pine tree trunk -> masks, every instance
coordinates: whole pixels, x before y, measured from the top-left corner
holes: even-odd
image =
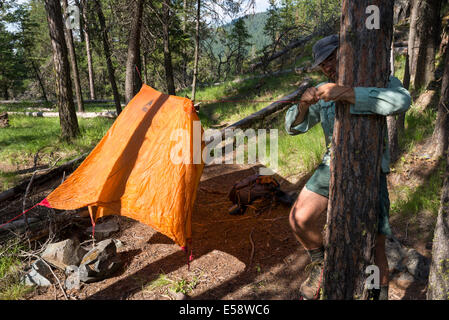
[[[73,75],[73,81],[75,88],[75,94],[78,108],[78,112],[84,112],[84,108],[81,88],[78,68],[77,61],[74,44],[72,30],[68,28],[64,24],[64,29],[67,47],[68,49],[71,66],[72,71]],[[68,0],[63,0],[62,3],[63,7],[63,11],[64,21],[67,21],[68,14],[67,10],[68,6]]]
[[[144,0],[138,0],[134,2],[135,6],[132,15],[132,24],[131,31],[129,37],[128,48],[128,52],[126,66],[125,91],[125,99],[127,103],[135,96],[140,89],[142,85],[138,72],[141,72],[140,53],[140,46],[141,30],[142,18],[143,6]]]
[[[329,203],[325,239],[325,267],[323,277],[323,298],[328,299],[366,299],[368,294],[365,289],[366,267],[374,264],[374,249],[377,230],[381,160],[384,144],[385,117],[376,115],[351,115],[349,106],[337,102],[334,130],[331,151],[331,171]],[[342,5],[338,74],[338,84],[347,86],[378,87],[386,88],[390,72],[390,55],[392,35],[393,2],[389,0],[361,0],[357,1],[343,0]],[[376,5],[380,11],[380,30],[368,30],[364,22],[367,18],[366,9],[369,5]]]
[[[163,5],[163,16],[164,22],[163,26],[164,58],[164,62],[166,81],[167,88],[168,94],[172,95],[176,94],[175,90],[173,69],[172,62],[170,44],[169,36],[170,16],[170,0],[164,0]]]
[[[449,217],[449,150],[447,150],[446,159],[446,167],[444,183],[442,188],[441,203],[435,228],[433,241],[432,254],[432,258],[428,283],[427,296],[427,300],[449,300]]]
[[[408,46],[410,69],[410,81],[416,91],[422,88],[426,88],[429,83],[434,80],[435,64],[435,54],[438,47],[440,26],[440,18],[441,0],[413,0],[410,22],[409,42]]]
[[[83,30],[84,38],[86,49],[87,60],[88,66],[89,86],[90,98],[92,100],[96,100],[94,81],[94,73],[92,61],[92,54],[89,31],[88,10],[88,4],[87,0],[82,0],[82,14],[84,22],[84,26]]]
[[[105,18],[99,0],[94,0],[95,2],[97,13],[99,20],[100,26],[100,30],[102,35],[104,52],[105,54],[108,72],[109,79],[112,88],[114,99],[117,115],[121,114],[122,108],[121,110],[120,96],[117,87],[115,77],[115,71],[111,59],[111,55],[106,27]]]
[[[59,0],[45,0],[45,7],[47,14],[47,18],[51,43],[52,44],[56,83],[56,92],[58,103],[58,109],[63,139],[70,140],[74,138],[79,134],[79,130],[73,98],[72,86],[70,78],[70,68],[68,60],[68,55],[64,32],[64,27],[62,17],[62,9]]]
[[[192,95],[191,99],[195,101],[196,91],[196,87],[198,72],[199,49],[199,32],[200,18],[201,0],[197,0],[197,11],[196,24],[195,39],[195,43],[194,64],[194,72],[192,86]]]
[[[445,62],[445,66],[442,83],[441,90],[440,101],[439,101],[437,117],[435,128],[433,134],[433,144],[435,147],[434,157],[438,157],[442,156],[444,152],[448,149],[449,143],[449,50],[446,48],[444,56]]]

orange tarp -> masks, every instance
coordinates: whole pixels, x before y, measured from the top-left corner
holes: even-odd
[[[144,84],[140,91],[128,104],[99,143],[77,169],[56,189],[46,199],[50,207],[58,209],[72,210],[88,206],[95,219],[111,214],[127,216],[150,226],[172,239],[179,245],[185,247],[191,238],[191,216],[198,186],[204,165],[200,158],[199,164],[193,164],[193,123],[199,119],[190,99],[163,94]],[[176,150],[190,161],[173,162],[170,153]],[[173,133],[181,130],[186,133],[182,139],[173,139]],[[201,142],[200,147],[202,152],[205,142]],[[200,139],[203,131],[200,125]],[[180,148],[180,140],[184,141]]]

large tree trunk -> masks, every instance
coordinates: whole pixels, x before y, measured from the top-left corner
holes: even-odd
[[[351,115],[349,105],[337,104],[332,144],[330,191],[325,242],[325,267],[323,277],[323,298],[328,299],[367,299],[365,287],[365,271],[368,265],[374,265],[374,252],[379,206],[379,194],[381,159],[384,143],[385,117],[376,115]],[[342,5],[338,74],[338,84],[353,87],[386,87],[390,73],[390,55],[392,35],[393,2],[389,0],[361,0],[357,1],[343,0]],[[368,16],[365,11],[369,5],[375,5],[380,9],[380,30],[370,30],[366,28],[365,21]]]
[[[78,112],[84,112],[84,107],[79,74],[74,44],[72,30],[68,28],[64,24],[64,29],[66,41],[67,46],[69,54],[73,78],[73,82],[75,87],[75,92],[77,103],[78,108]],[[64,16],[64,21],[67,21],[68,14],[67,10],[68,6],[68,0],[62,0]]]
[[[92,53],[90,39],[89,29],[88,10],[88,4],[87,0],[82,0],[82,14],[84,22],[84,26],[83,30],[84,38],[86,49],[87,60],[88,66],[89,86],[90,98],[92,100],[96,100],[94,81],[94,73],[92,61]]]
[[[449,150],[447,150],[446,159],[446,169],[441,198],[441,203],[435,228],[432,251],[432,258],[429,277],[427,293],[427,300],[449,300],[449,220]]]
[[[107,32],[105,18],[99,0],[94,0],[95,2],[97,13],[99,20],[100,26],[100,30],[102,35],[104,52],[105,54],[108,72],[109,79],[113,93],[116,110],[118,116],[122,110],[121,108],[120,97],[117,87],[115,79],[115,71],[111,59],[111,54]]]
[[[445,66],[441,89],[440,101],[439,101],[437,117],[435,128],[433,134],[433,144],[435,148],[434,156],[438,157],[442,156],[444,152],[448,149],[449,143],[449,50],[446,48],[444,56]]]
[[[79,129],[73,99],[72,85],[70,78],[70,68],[67,55],[68,55],[64,32],[64,27],[62,19],[62,9],[59,0],[45,0],[45,7],[46,11],[50,37],[53,50],[53,58],[56,75],[56,92],[58,103],[58,111],[59,113],[63,139],[70,140],[79,134]]]
[[[163,21],[164,19],[163,28],[164,58],[164,62],[166,82],[168,94],[175,95],[175,90],[173,69],[172,62],[170,44],[169,38],[170,16],[170,0],[164,0],[163,5]]]
[[[138,0],[134,2],[135,5],[132,12],[132,25],[131,30],[129,36],[128,48],[128,52],[126,66],[125,91],[125,99],[127,103],[135,96],[142,86],[142,82],[137,72],[136,68],[138,68],[140,73],[141,66],[140,53],[140,44],[141,32],[142,16],[143,6],[144,0]]]
[[[435,54],[439,44],[440,18],[441,0],[413,0],[410,21],[410,31],[409,36],[408,51],[410,67],[410,80],[415,90],[425,87],[434,79],[435,65]]]
[[[191,100],[195,100],[196,91],[196,87],[198,71],[199,50],[199,34],[200,18],[201,0],[197,0],[197,11],[196,24],[195,43],[194,64],[194,70],[192,86],[192,95]]]

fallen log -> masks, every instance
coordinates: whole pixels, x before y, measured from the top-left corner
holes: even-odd
[[[116,111],[105,111],[103,112],[77,112],[76,114],[78,118],[96,118],[98,117],[109,118],[113,119],[117,117],[117,115]],[[25,111],[21,112],[9,112],[9,114],[16,115],[22,115],[36,117],[59,117],[59,113],[57,112],[35,111]]]
[[[61,175],[65,172],[73,171],[83,160],[87,157],[88,153],[86,153],[73,160],[67,162],[55,168],[50,169],[49,171],[41,174],[34,177],[33,186],[41,185]],[[31,179],[27,179],[18,185],[1,193],[0,194],[0,202],[11,199],[24,193]]]
[[[226,130],[245,129],[257,121],[264,119],[269,116],[282,111],[287,107],[293,104],[298,101],[307,88],[311,86],[310,80],[304,80],[299,86],[297,90],[275,102],[241,120],[240,120],[221,130],[223,137]]]
[[[311,81],[308,79],[302,82],[299,86],[297,90],[275,102],[243,119],[236,122],[220,130],[220,133],[222,141],[222,153],[225,154],[227,141],[223,138],[230,138],[234,136],[229,134],[238,129],[244,130],[248,128],[255,123],[262,120],[266,120],[269,118],[273,118],[277,115],[282,112],[288,107],[292,105],[299,100],[299,99],[306,90],[308,88],[312,86]],[[209,140],[205,142],[206,146],[213,141],[219,137],[212,135]]]
[[[41,215],[28,218],[28,226],[23,219],[14,221],[5,226],[0,229],[0,244],[6,242],[10,239],[16,237],[22,237],[32,241],[38,240],[48,236],[53,232],[57,232],[72,225],[85,223],[90,220],[88,217],[84,217],[78,214],[74,214],[73,212],[66,211],[54,215],[42,214]]]

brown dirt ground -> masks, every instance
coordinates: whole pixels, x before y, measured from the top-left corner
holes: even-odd
[[[187,265],[187,255],[171,240],[148,226],[124,217],[112,216],[102,219],[116,219],[120,226],[120,231],[110,237],[123,241],[124,246],[117,249],[125,265],[115,276],[96,283],[84,284],[80,290],[66,291],[69,299],[94,299],[108,300],[121,299],[140,300],[153,299],[162,300],[174,299],[174,294],[168,290],[171,285],[153,282],[163,275],[172,282],[192,284],[192,290],[188,291],[189,299],[201,300],[206,299],[246,299],[250,300],[269,299],[295,300],[299,298],[298,288],[306,276],[304,269],[309,262],[308,256],[294,237],[288,223],[289,208],[280,204],[259,215],[252,210],[241,216],[232,216],[227,213],[231,203],[227,197],[227,193],[235,182],[254,173],[255,167],[234,165],[213,165],[205,168],[202,176],[192,219],[194,257],[189,269]],[[425,184],[425,172],[431,172],[436,163],[429,161],[409,161],[400,172],[394,172],[389,175],[390,186],[402,183],[410,183],[411,176],[414,184]],[[405,244],[416,249],[425,256],[431,256],[428,242],[410,232],[418,222],[404,228],[405,222],[392,217],[391,222],[394,234]],[[392,279],[390,283],[390,300],[411,299],[425,299],[426,283],[405,284]],[[25,298],[32,300],[44,300],[65,299],[57,283],[51,287],[36,289]],[[284,191],[299,192],[310,175],[305,176],[289,178],[292,183],[276,175]],[[90,226],[90,218],[85,218],[84,222],[59,233],[61,240],[74,234],[79,235],[81,241],[88,239],[88,235],[81,231]],[[48,185],[33,196],[32,200],[37,202],[60,182],[56,181],[53,185]],[[426,229],[430,237],[433,232],[433,226],[429,225]],[[57,271],[58,278],[64,281],[64,273]],[[416,154],[404,155],[408,159],[416,159]],[[424,152],[420,149],[417,154]]]

